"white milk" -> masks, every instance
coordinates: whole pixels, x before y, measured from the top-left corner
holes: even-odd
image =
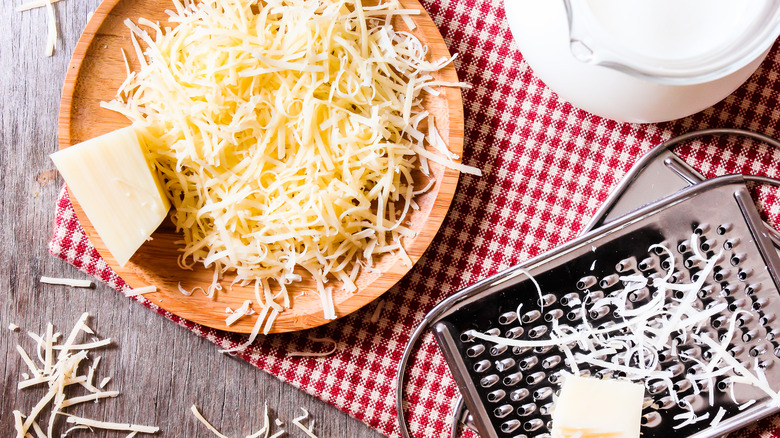
[[[746,25],[757,18],[757,14],[763,10],[766,0],[586,0],[596,20],[611,38],[613,42],[619,42],[625,49],[640,55],[672,60],[693,57],[711,52],[725,46],[744,30]]]

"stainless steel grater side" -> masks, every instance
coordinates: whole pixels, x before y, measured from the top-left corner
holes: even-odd
[[[673,140],[650,152],[630,173],[588,226],[602,226],[578,239],[471,286],[439,304],[412,337],[412,343],[426,327],[431,327],[465,400],[471,425],[484,437],[548,437],[553,396],[566,362],[557,348],[519,349],[481,341],[468,335],[474,331],[519,339],[537,339],[549,332],[553,321],[576,324],[577,315],[571,313],[572,304],[611,293],[620,286],[615,280],[618,275],[632,274],[653,277],[672,268],[683,277],[694,278],[701,269],[691,256],[691,244],[710,256],[723,249],[724,256],[705,281],[705,289],[718,293],[702,293],[696,304],[703,307],[725,302],[726,314],[745,309],[754,315],[742,324],[736,345],[730,345],[735,359],[762,367],[770,386],[780,390],[780,335],[780,323],[773,321],[779,310],[780,260],[772,240],[779,241],[763,224],[745,186],[746,177],[734,175],[701,182],[703,177],[666,149],[676,144],[701,135],[733,134],[778,143],[754,133],[730,130],[693,133]],[[695,403],[702,418],[723,417],[716,427],[702,421],[678,428],[671,419],[682,412],[682,406],[668,403],[669,393],[662,388],[649,396],[644,410],[643,436],[717,436],[778,410],[775,403],[762,391],[741,384],[733,395],[720,390],[710,396],[705,388],[692,388],[685,376],[696,371],[696,361],[667,358],[660,367],[675,370],[674,390],[686,398],[686,403]],[[607,309],[591,316],[601,325],[620,318]],[[656,243],[676,251],[674,267],[663,251],[647,252]],[[721,314],[706,328],[716,337],[723,331]],[[599,376],[611,372],[596,366],[585,366],[584,372]],[[541,301],[526,274],[536,279],[545,295]],[[651,180],[659,186],[649,195],[640,188]],[[702,346],[680,344],[692,354],[702,354]],[[637,306],[654,294],[651,287],[636,299]],[[700,399],[713,398],[712,407]],[[669,172],[678,178],[665,178]],[[401,431],[408,436],[404,422]]]

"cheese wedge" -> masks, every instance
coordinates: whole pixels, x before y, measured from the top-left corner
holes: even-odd
[[[137,132],[131,127],[126,127],[59,151],[50,156],[66,183],[109,251],[120,266],[124,266],[137,249],[147,240],[164,219],[171,205],[163,193],[161,185],[145,156],[146,148]]]
[[[552,438],[639,438],[640,432],[644,385],[622,380],[588,378],[571,375],[566,377],[559,396],[554,405],[552,434]]]

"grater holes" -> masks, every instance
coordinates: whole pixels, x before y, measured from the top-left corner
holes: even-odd
[[[509,312],[506,312],[500,315],[498,319],[500,325],[507,325],[513,323],[517,318],[517,313],[513,311]]]
[[[537,430],[543,426],[544,426],[544,422],[540,419],[536,418],[523,423],[523,429],[528,432],[534,431]]]
[[[506,393],[504,390],[500,389],[488,393],[487,397],[488,401],[492,403],[495,403],[500,401],[505,397]]]
[[[707,252],[708,252],[713,249],[716,245],[716,241],[711,239],[709,239],[700,243],[700,247],[702,251]]]
[[[537,401],[546,399],[553,395],[553,391],[551,387],[544,387],[539,389],[538,389],[533,392],[533,397],[534,401]]]
[[[490,349],[489,352],[491,356],[497,356],[501,355],[507,351],[508,347],[507,345],[498,344],[494,344]]]
[[[503,372],[508,370],[513,367],[516,363],[514,359],[512,358],[506,358],[495,363],[496,370],[499,372]]]
[[[539,413],[543,415],[551,415],[554,405],[555,404],[551,402],[541,406],[539,409]],[[548,427],[549,430],[551,430],[551,427]]]
[[[530,385],[535,385],[542,381],[546,374],[540,371],[529,375],[525,378],[526,383]]]
[[[509,415],[513,411],[513,407],[512,406],[508,404],[504,404],[504,405],[499,406],[494,409],[493,414],[498,418],[503,418]],[[503,430],[503,425],[502,428]]]
[[[716,228],[716,233],[720,235],[724,235],[725,234],[732,229],[732,225],[731,223],[728,223],[720,225]]]
[[[542,367],[545,369],[550,369],[556,367],[561,361],[561,356],[557,355],[553,355],[555,356],[549,356],[542,360]]]
[[[512,353],[516,355],[521,355],[525,353],[531,349],[530,347],[525,347],[513,346],[512,349]]]
[[[537,346],[539,347],[534,347],[533,351],[538,354],[542,354],[546,353],[552,349],[554,347],[550,346],[543,346],[545,347]]]
[[[523,399],[527,398],[530,394],[529,390],[525,388],[521,388],[516,390],[515,390],[510,393],[510,400],[514,402],[522,401]]]
[[[460,340],[465,343],[473,341],[474,337],[473,332],[472,330],[468,330],[460,334]]]
[[[662,420],[661,416],[658,412],[654,411],[646,414],[642,416],[641,422],[642,426],[651,428],[656,427],[660,425]]]
[[[541,312],[537,310],[526,312],[521,318],[522,323],[528,324],[535,321],[541,316]]]
[[[498,375],[494,374],[491,374],[480,379],[480,385],[484,388],[488,388],[496,384],[500,380]]]
[[[745,254],[733,254],[730,259],[730,262],[732,266],[736,266],[740,264],[745,258]]]
[[[535,356],[528,356],[530,357],[523,358],[519,363],[519,368],[522,370],[527,370],[534,367],[538,362],[538,358]]]
[[[610,307],[605,305],[595,309],[589,310],[588,314],[591,320],[596,320],[600,319],[604,317],[608,314],[610,313]]]
[[[485,346],[481,344],[477,344],[469,347],[466,351],[467,356],[472,357],[477,357],[482,354],[485,350]]]
[[[632,258],[627,258],[620,261],[616,264],[615,268],[617,272],[622,273],[627,271],[633,268],[636,262],[635,258],[631,257]]]
[[[727,250],[731,250],[736,247],[739,243],[740,242],[739,238],[733,238],[725,241],[723,245],[723,248]]]
[[[506,333],[505,337],[512,339],[515,339],[519,337],[524,333],[524,329],[522,327],[516,326],[517,327],[510,328]]]
[[[746,295],[750,296],[754,294],[758,291],[760,290],[760,284],[748,284],[750,285],[746,285],[745,290]]]
[[[751,271],[748,267],[744,269],[740,269],[737,274],[737,277],[739,281],[745,282],[749,277],[751,273]]]
[[[548,381],[551,383],[555,384],[561,381],[563,374],[562,370],[557,372],[553,373],[548,376]]]
[[[556,295],[552,294],[547,294],[543,296],[542,295],[541,299],[537,299],[537,303],[538,307],[549,306],[555,303],[557,299]]]
[[[500,329],[496,328],[492,328],[490,329],[485,331],[486,334],[492,336],[499,336],[500,334]]]
[[[490,369],[491,365],[490,361],[486,360],[480,360],[474,364],[474,370],[475,372],[480,373],[484,372]]]
[[[582,290],[584,290],[591,287],[591,286],[595,285],[597,280],[596,277],[591,275],[592,276],[588,276],[584,277],[577,281],[576,285],[577,289]]]
[[[598,284],[602,289],[606,289],[611,287],[615,285],[619,280],[619,276],[616,274],[611,274],[601,279]]]
[[[528,331],[528,335],[531,339],[535,339],[540,337],[544,335],[548,330],[548,327],[545,325],[539,325],[532,328]]]
[[[513,386],[517,384],[521,381],[523,376],[521,372],[517,372],[508,375],[504,377],[502,381],[504,385],[508,387]],[[517,401],[511,395],[510,396],[513,401]],[[528,391],[523,388],[523,390]]]
[[[655,261],[652,257],[647,257],[638,263],[638,267],[639,271],[643,272],[648,271],[654,267],[655,265]]]
[[[535,412],[537,408],[536,404],[534,403],[527,403],[518,407],[517,412],[518,416],[528,416]]]
[[[509,421],[508,421],[501,424],[500,428],[502,432],[506,433],[510,433],[514,431],[520,427],[522,423],[518,420],[514,419]]]
[[[710,228],[709,224],[699,224],[694,226],[693,233],[699,236],[701,236],[705,234]]]
[[[642,289],[630,292],[628,295],[628,300],[633,303],[636,303],[645,299],[649,296],[650,292],[649,288],[642,288]]]
[[[713,271],[713,279],[717,282],[722,282],[727,278],[729,277],[730,273],[728,270],[720,268],[721,267],[716,267]]]
[[[754,358],[758,357],[762,355],[766,352],[766,347],[762,345],[758,345],[750,348],[749,353],[748,351],[749,356]]]
[[[555,320],[559,319],[564,316],[564,314],[563,310],[559,309],[555,309],[545,314],[544,319],[547,322],[551,322]]]
[[[573,307],[581,304],[580,294],[573,292],[567,294],[563,296],[559,299],[559,303],[563,306],[569,307]]]

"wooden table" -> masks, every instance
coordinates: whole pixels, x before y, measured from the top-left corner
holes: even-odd
[[[72,413],[103,420],[155,425],[162,430],[157,436],[174,437],[204,437],[212,435],[192,417],[188,408],[195,403],[206,418],[227,436],[243,436],[260,428],[264,400],[285,425],[290,437],[306,436],[290,423],[303,407],[310,411],[315,421],[314,431],[321,437],[377,437],[382,436],[363,424],[242,361],[219,353],[213,344],[168,321],[100,283],[95,289],[79,289],[39,284],[39,276],[87,278],[75,268],[48,253],[47,247],[53,228],[55,199],[63,184],[47,155],[57,150],[57,118],[61,89],[69,59],[89,14],[98,6],[99,0],[65,0],[55,4],[60,35],[53,58],[43,55],[46,37],[46,10],[42,8],[20,13],[14,9],[22,0],[13,0],[0,9],[0,179],[0,335],[0,367],[3,377],[0,395],[0,432],[5,436],[11,436],[14,408],[27,414],[44,393],[44,388],[15,390],[25,368],[15,349],[18,342],[32,352],[32,342],[25,331],[42,333],[49,321],[60,331],[68,331],[85,310],[92,315],[91,325],[101,337],[112,337],[114,345],[101,351],[102,358],[97,377],[112,376],[106,389],[122,391],[118,398],[73,408]],[[7,329],[10,322],[22,328],[14,334]],[[127,434],[98,432],[96,436],[123,436]],[[57,436],[67,428],[61,417]],[[79,430],[68,436],[92,436]]]

